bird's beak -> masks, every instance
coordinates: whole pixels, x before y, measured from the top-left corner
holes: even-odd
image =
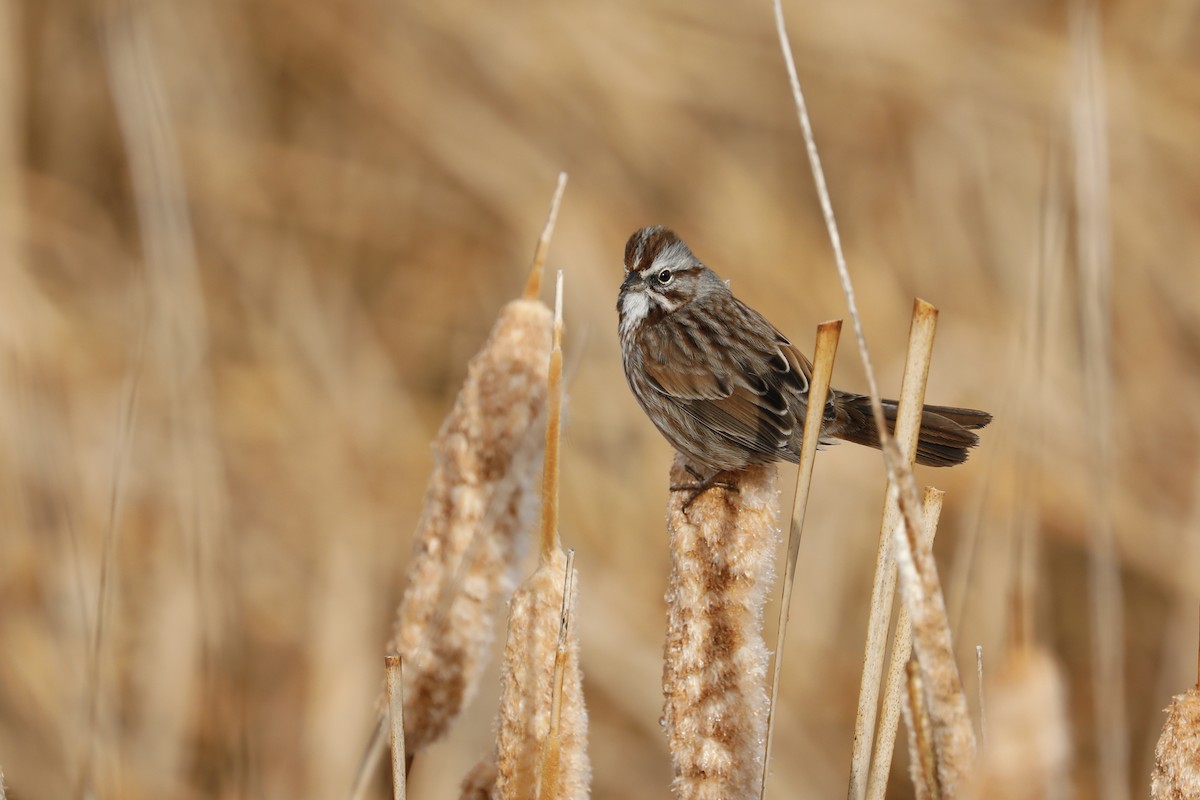
[[[639,273],[633,270],[627,270],[625,278],[621,286],[622,291],[630,289],[640,278]]]

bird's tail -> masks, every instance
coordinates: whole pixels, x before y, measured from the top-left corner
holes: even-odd
[[[974,409],[926,405],[923,409],[916,456],[917,463],[932,466],[951,466],[965,462],[969,449],[979,444],[979,437],[974,431],[984,427],[993,420],[990,413]],[[831,433],[838,438],[878,449],[880,444],[868,397],[860,395],[840,394],[834,399],[839,424],[832,427]],[[898,402],[884,398],[882,405],[889,432],[894,432]]]

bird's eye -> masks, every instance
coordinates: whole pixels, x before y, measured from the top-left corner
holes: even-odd
[[[673,276],[671,270],[662,270],[657,274],[656,279],[660,285],[665,286],[671,282]]]

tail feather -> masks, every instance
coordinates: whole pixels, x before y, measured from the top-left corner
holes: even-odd
[[[993,419],[989,413],[973,409],[927,405],[923,409],[916,456],[917,463],[930,466],[951,466],[962,463],[967,459],[969,449],[979,444],[979,436],[973,432],[986,426]],[[858,395],[840,395],[836,404],[840,425],[834,435],[844,440],[876,448],[880,447],[878,434],[873,419],[869,398]],[[897,410],[897,401],[884,399],[882,405],[889,433],[894,433]]]

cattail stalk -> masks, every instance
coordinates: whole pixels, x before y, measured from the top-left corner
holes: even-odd
[[[402,686],[403,676],[400,658],[392,653],[385,657],[386,677],[386,694],[392,767],[393,800],[404,800],[406,796],[406,751],[404,737],[403,691]]]
[[[811,486],[811,480],[819,436],[804,436],[802,442],[789,533],[788,548],[777,629],[777,639],[773,669],[760,795],[765,800],[773,734],[778,700],[782,658],[790,614],[790,605],[801,539]],[[820,431],[842,324],[839,320],[818,325],[804,426],[804,431]]]
[[[892,537],[903,516],[897,496],[889,492],[885,504],[879,538],[854,735],[848,797],[853,800],[863,797],[867,792],[872,752],[872,736],[875,729],[884,656],[890,624],[896,584],[896,573]],[[911,465],[915,459],[923,404],[936,328],[937,308],[918,298],[914,303],[913,315],[898,407],[894,440],[883,440],[885,452],[899,445],[904,455],[896,460],[911,477]],[[899,714],[900,676],[895,674],[907,661],[907,656],[895,665],[888,681],[895,685],[885,697],[884,726],[895,729]],[[891,750],[881,756],[888,763],[877,770],[890,768]],[[889,472],[889,480],[894,482],[896,476]]]
[[[898,728],[902,694],[907,690],[906,670],[910,660],[912,645],[911,621],[906,607],[902,605],[898,612],[882,706],[883,713],[879,721],[873,760],[870,765],[867,793],[868,800],[883,800],[886,791]],[[925,547],[932,547],[945,493],[933,487],[927,487],[923,499],[923,521],[922,541]]]
[[[668,523],[672,564],[667,595],[668,621],[664,661],[665,725],[674,768],[673,794],[684,800],[739,800],[758,797],[762,781],[762,762],[768,712],[765,684],[769,657],[762,636],[764,604],[773,576],[780,499],[775,484],[775,466],[752,467],[733,475],[733,490],[712,487],[684,508],[692,492],[674,491],[669,502]],[[670,474],[671,486],[692,482],[685,457],[677,454]]]
[[[495,795],[506,800],[533,800],[540,797],[580,800],[588,796],[591,773],[586,751],[587,717],[583,699],[577,639],[563,621],[575,604],[577,576],[572,562],[559,545],[558,516],[558,491],[562,385],[561,317],[562,275],[558,279],[553,348],[549,358],[548,404],[539,565],[531,577],[512,597],[501,677],[501,697],[497,728]],[[556,686],[558,690],[558,713],[555,721]],[[547,752],[553,762],[546,771]]]

